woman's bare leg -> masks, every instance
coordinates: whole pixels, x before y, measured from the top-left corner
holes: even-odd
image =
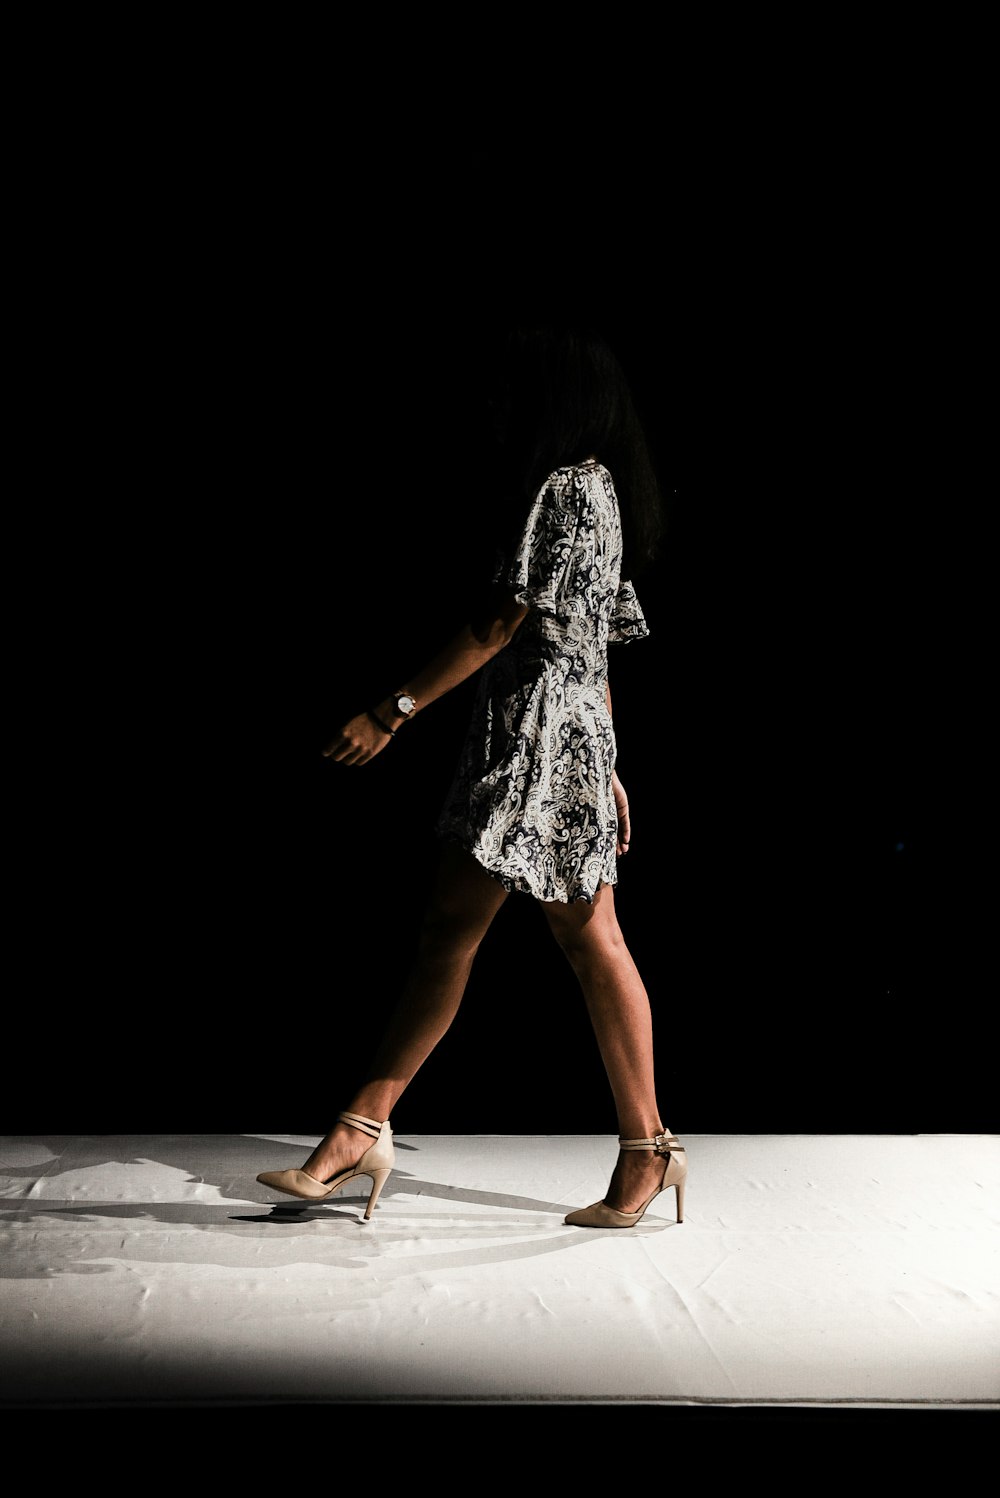
[[[620,1137],[649,1138],[664,1131],[656,1099],[651,1012],[647,992],[627,946],[617,918],[612,885],[600,885],[592,905],[580,900],[572,903],[542,902],[550,926],[579,980],[616,1105]],[[636,1211],[661,1181],[666,1169],[665,1157],[639,1150],[621,1151],[605,1199],[607,1205],[621,1211]]]
[[[479,945],[508,894],[504,888],[468,853],[451,843],[442,846],[438,873],[422,923],[415,961],[364,1082],[344,1106],[346,1110],[380,1122],[387,1120],[404,1089],[449,1028],[459,1008]],[[357,1162],[372,1141],[351,1126],[339,1122],[331,1129],[301,1168],[321,1181]]]

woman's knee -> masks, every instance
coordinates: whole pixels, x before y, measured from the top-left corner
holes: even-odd
[[[442,877],[429,899],[422,918],[419,935],[420,948],[428,955],[454,953],[464,955],[474,955],[505,898],[505,892],[491,880],[488,885],[471,878],[468,882]]]
[[[624,944],[612,901],[601,895],[606,887],[602,886],[593,902],[578,901],[567,904],[546,903],[544,907],[549,926],[558,944],[574,965]]]
[[[434,903],[425,911],[419,930],[418,943],[420,951],[425,958],[474,955],[488,927],[469,918],[468,912],[458,907],[450,907],[446,904]]]

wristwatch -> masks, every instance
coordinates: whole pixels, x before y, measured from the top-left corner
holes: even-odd
[[[396,711],[405,719],[412,715],[416,707],[416,700],[408,691],[400,690],[390,694]]]

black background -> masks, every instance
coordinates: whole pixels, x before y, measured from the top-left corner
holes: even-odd
[[[976,607],[963,582],[964,555],[976,540],[957,523],[941,329],[911,309],[928,264],[915,254],[906,205],[863,198],[854,219],[740,189],[680,211],[650,209],[651,183],[546,187],[526,202],[486,152],[428,180],[403,158],[377,194],[369,177],[316,194],[305,172],[272,172],[264,191],[200,180],[181,217],[138,239],[102,279],[112,289],[97,390],[119,403],[89,440],[104,457],[109,500],[87,512],[87,577],[46,679],[60,720],[25,880],[44,916],[38,970],[18,987],[10,1036],[38,1055],[45,1085],[11,1092],[9,1132],[323,1132],[362,1071],[411,954],[434,855],[433,823],[458,753],[472,684],[434,705],[369,766],[348,770],[319,755],[340,721],[417,670],[459,624],[480,541],[476,362],[485,331],[519,316],[574,315],[602,327],[630,374],[669,504],[666,547],[638,590],[652,634],[611,657],[620,772],[631,797],[635,837],[617,888],[619,916],[653,1002],[661,1113],[676,1133],[993,1131],[992,1078],[980,1035],[986,996],[975,962],[983,931]],[[396,1132],[614,1133],[610,1094],[573,976],[529,900],[510,898],[483,946],[458,1020],[397,1107]],[[75,303],[77,346],[97,324]]]
[[[988,600],[990,485],[970,459],[987,425],[982,370],[982,194],[975,89],[947,99],[947,56],[910,65],[897,46],[832,71],[807,46],[771,80],[741,49],[675,52],[657,85],[611,70],[644,105],[609,127],[605,97],[567,85],[544,118],[519,74],[485,82],[477,63],[442,93],[422,67],[360,94],[344,88],[341,53],[241,69],[227,43],[204,58],[193,40],[166,96],[147,100],[145,68],[126,69],[128,105],[95,95],[55,140],[18,229],[31,261],[11,295],[34,335],[18,373],[36,463],[8,573],[22,603],[8,649],[12,721],[8,854],[12,881],[2,1128],[8,1133],[323,1131],[368,1052],[413,943],[431,849],[431,822],[458,745],[468,693],[455,692],[367,770],[342,775],[318,755],[330,726],[421,660],[452,628],[450,535],[470,510],[460,362],[482,319],[570,304],[605,327],[631,371],[671,504],[668,547],[640,594],[654,634],[614,659],[615,710],[636,832],[617,903],[653,1000],[663,1119],[684,1132],[996,1131],[992,999]],[[489,937],[457,1024],[399,1105],[396,1131],[614,1131],[605,1082],[574,986],[530,906],[510,900]],[[929,1451],[926,1411],[662,1410],[689,1428],[719,1413],[751,1432],[826,1436],[826,1415],[870,1438],[892,1416],[893,1451]],[[969,1441],[967,1412],[933,1411],[934,1430]]]

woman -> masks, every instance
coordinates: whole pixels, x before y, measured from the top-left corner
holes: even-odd
[[[677,1220],[682,1222],[687,1166],[683,1146],[662,1124],[655,1091],[651,1016],[648,996],[617,922],[614,897],[618,860],[629,851],[630,825],[627,795],[617,775],[607,648],[649,634],[629,576],[654,556],[661,526],[660,498],[646,443],[621,366],[602,338],[587,332],[532,329],[511,337],[490,406],[500,444],[500,474],[514,520],[496,568],[489,606],[421,671],[343,726],[323,752],[344,767],[360,767],[391,746],[412,718],[478,671],[477,692],[459,764],[438,822],[442,852],[413,967],[370,1070],[336,1123],[301,1167],[261,1173],[259,1183],[298,1198],[323,1199],[362,1175],[373,1182],[364,1218],[369,1219],[395,1160],[389,1118],[398,1098],[454,1020],[480,943],[505,900],[514,891],[536,899],[580,983],[614,1096],[621,1150],[604,1200],[566,1216],[568,1225],[627,1229],[640,1221],[651,1201],[668,1186],[676,1187]]]

